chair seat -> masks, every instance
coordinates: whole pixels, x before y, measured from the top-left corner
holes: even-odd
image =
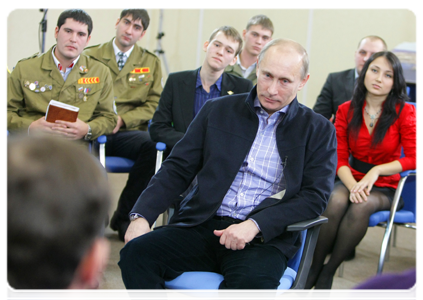
[[[130,159],[122,157],[108,156],[106,156],[105,161],[106,169],[108,172],[115,173],[129,173],[129,172],[134,164],[134,161]]]
[[[395,224],[396,223],[414,223],[416,222],[415,218],[415,214],[409,211],[405,210],[401,210],[396,212],[394,219]],[[373,227],[377,225],[382,222],[387,222],[389,218],[390,212],[388,211],[380,211],[371,215],[369,221],[369,227]]]
[[[166,288],[171,289],[194,289],[207,290],[211,289],[214,290],[218,289],[220,284],[224,279],[222,275],[217,273],[211,272],[185,272],[171,281],[166,281],[165,284]],[[297,273],[292,269],[288,267],[285,271],[283,275],[280,280],[280,284],[278,289],[290,289],[292,285],[295,280]]]

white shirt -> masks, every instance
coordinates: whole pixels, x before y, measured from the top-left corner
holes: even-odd
[[[244,78],[247,78],[254,69],[256,66],[256,62],[251,65],[250,67],[246,68],[242,66],[239,55],[238,53],[236,63],[240,66],[242,74]]]

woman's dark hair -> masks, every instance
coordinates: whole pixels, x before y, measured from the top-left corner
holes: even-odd
[[[396,55],[389,51],[381,51],[372,55],[364,65],[362,70],[357,80],[348,114],[348,119],[351,119],[347,127],[348,135],[352,134],[353,138],[357,138],[359,132],[363,121],[363,115],[362,110],[365,100],[367,92],[364,82],[366,74],[370,64],[376,59],[380,57],[385,57],[391,65],[393,70],[393,86],[382,106],[382,112],[374,130],[372,140],[372,147],[374,147],[382,142],[388,129],[396,120],[401,112],[405,102],[409,99],[406,92],[406,83],[403,74],[403,70],[400,62]],[[396,113],[396,104],[400,104],[400,108],[398,114]]]

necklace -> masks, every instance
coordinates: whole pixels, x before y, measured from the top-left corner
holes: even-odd
[[[365,112],[367,113],[371,120],[369,126],[372,127],[374,126],[374,121],[381,111],[381,107],[378,112],[377,112],[373,115],[369,114],[368,110],[367,112],[367,107],[365,107]]]

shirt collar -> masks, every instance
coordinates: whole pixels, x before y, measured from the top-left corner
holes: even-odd
[[[115,55],[116,57],[120,51],[121,52],[122,52],[117,46],[115,42],[115,37],[113,40],[113,47]],[[134,48],[134,44],[129,50],[123,53],[128,59],[131,53]]]
[[[257,95],[254,101],[254,107],[257,109],[255,110],[259,109],[261,109],[265,110],[262,107],[258,98],[258,97]],[[287,105],[278,111],[277,112],[281,114],[287,112],[290,105],[289,103],[288,105]]]
[[[353,78],[357,79],[359,76],[357,69],[355,69],[355,77]]]
[[[201,78],[200,73],[201,68],[200,68],[197,73],[196,88],[196,89],[201,86],[202,86]],[[215,83],[216,86],[219,91],[221,91],[221,89],[223,73],[222,74]]]
[[[62,70],[62,67],[60,63],[56,57],[54,53],[56,46],[54,46],[52,50],[52,53],[53,59],[56,65],[59,70],[60,71],[66,72],[65,71],[67,70]],[[71,70],[75,65],[79,59],[80,55],[72,62],[72,64],[66,69],[70,68]]]
[[[249,68],[253,69],[251,68],[255,67],[257,62],[253,63],[250,67],[246,68],[242,66],[240,58],[240,54],[238,54],[237,57],[236,64],[238,64],[243,71],[247,71]]]

